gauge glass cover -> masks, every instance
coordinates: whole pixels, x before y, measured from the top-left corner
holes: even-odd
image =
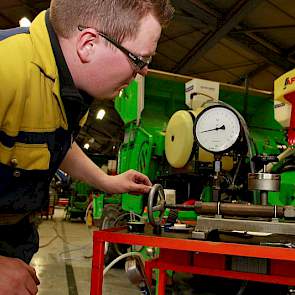
[[[220,106],[215,106],[204,110],[202,113],[200,113],[196,120],[195,129],[195,135],[198,142],[201,147],[210,152],[216,153],[223,152],[230,149],[234,145],[238,139],[240,134],[240,122],[237,116],[233,111],[228,108]]]

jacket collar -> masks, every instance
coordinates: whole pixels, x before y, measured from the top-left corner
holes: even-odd
[[[48,32],[45,23],[45,11],[43,11],[35,18],[31,25],[30,30],[30,34],[32,41],[34,49],[34,54],[32,60],[32,62],[38,66],[46,76],[54,80],[58,78],[58,72],[53,52],[51,49],[51,44]]]

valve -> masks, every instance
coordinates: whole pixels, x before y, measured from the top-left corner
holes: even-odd
[[[158,235],[161,234],[161,221],[164,214],[166,202],[165,201],[165,196],[163,188],[160,184],[155,184],[150,191],[148,199],[148,214],[149,220],[154,229],[154,233]],[[154,214],[155,212],[159,212],[159,216],[155,218]]]

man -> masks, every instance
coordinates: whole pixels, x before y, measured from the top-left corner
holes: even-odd
[[[82,151],[74,141],[76,136],[86,119],[89,106],[93,99],[113,98],[134,79],[137,74],[146,75],[148,66],[156,50],[162,27],[168,23],[172,16],[173,10],[168,0],[52,0],[50,10],[37,16],[29,29],[14,29],[0,32],[1,77],[0,106],[0,235],[0,294],[36,294],[39,281],[33,268],[28,265],[33,255],[38,249],[38,235],[34,225],[31,221],[31,214],[46,204],[49,184],[54,174],[59,167],[70,175],[109,193],[131,192],[137,194],[148,193],[151,183],[147,177],[135,171],[129,171],[117,176],[109,176],[102,172]]]

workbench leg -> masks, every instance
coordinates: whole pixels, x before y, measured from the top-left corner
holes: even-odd
[[[151,261],[147,260],[146,262],[145,260],[145,270],[146,276],[149,282],[150,286],[152,286],[152,269],[153,269]]]
[[[105,243],[104,241],[101,241],[97,242],[93,242],[93,254],[92,263],[91,284],[91,290],[90,294],[93,295],[102,295],[103,280],[104,260],[104,255]]]
[[[159,269],[159,274],[158,291],[158,295],[165,295],[166,283],[167,278],[166,275],[166,270],[160,269]]]

